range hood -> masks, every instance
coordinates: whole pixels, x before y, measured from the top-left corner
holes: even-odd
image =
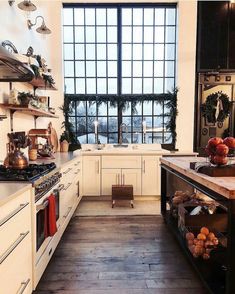
[[[17,60],[16,54],[11,53],[2,46],[0,46],[0,82],[27,82],[31,81],[34,77],[34,73],[31,68],[27,64],[23,63],[18,59]]]

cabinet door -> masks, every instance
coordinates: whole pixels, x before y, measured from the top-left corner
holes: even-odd
[[[122,176],[121,174],[122,182],[121,180],[122,185],[133,185],[133,194],[136,195],[141,195],[141,169],[122,169]]]
[[[121,169],[102,169],[102,195],[111,195],[112,193],[112,185],[117,185],[121,184]]]
[[[159,167],[159,157],[153,156],[143,156],[142,159],[142,195],[160,195],[160,185],[159,174],[160,176]]]
[[[101,170],[100,161],[100,156],[84,156],[83,161],[83,195],[88,196],[100,196],[100,168]]]

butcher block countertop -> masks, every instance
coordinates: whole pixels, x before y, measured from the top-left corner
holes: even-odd
[[[199,173],[196,172],[189,167],[191,161],[192,162],[205,162],[206,159],[201,157],[165,157],[160,159],[160,160],[162,164],[171,168],[185,176],[199,183],[212,190],[229,199],[235,199],[235,177],[212,177]]]

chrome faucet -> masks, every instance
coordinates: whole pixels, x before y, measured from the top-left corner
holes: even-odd
[[[125,127],[125,132],[128,133],[128,128],[126,124],[125,123],[121,123],[119,129],[120,127],[120,131],[119,144],[122,144],[123,142],[123,136],[122,138],[123,132],[123,127]]]

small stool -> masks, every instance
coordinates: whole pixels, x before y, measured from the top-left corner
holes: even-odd
[[[133,185],[112,185],[112,208],[114,207],[116,199],[117,200],[130,200],[130,204],[133,209],[134,207],[133,199],[134,201],[133,192]]]

